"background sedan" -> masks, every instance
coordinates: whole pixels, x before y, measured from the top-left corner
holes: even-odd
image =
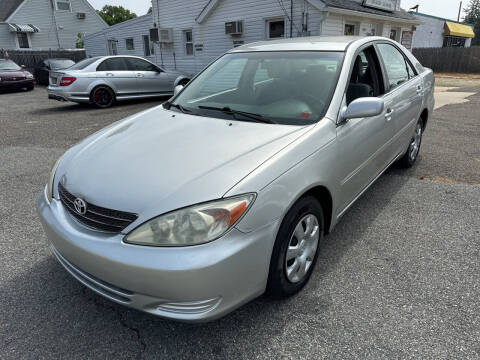
[[[0,89],[23,89],[32,90],[34,87],[34,78],[32,74],[11,60],[7,59],[0,59]]]
[[[49,82],[49,71],[56,71],[66,69],[74,65],[75,63],[74,61],[69,59],[55,58],[45,59],[40,62],[35,66],[34,73],[37,84],[44,85],[48,86]]]
[[[89,103],[102,108],[110,107],[117,101],[130,99],[172,95],[176,85],[185,85],[190,79],[189,75],[179,72],[166,70],[140,57],[128,56],[108,56],[89,58],[84,60],[63,71],[54,71],[50,72],[48,92],[48,97],[52,99],[82,103]]]

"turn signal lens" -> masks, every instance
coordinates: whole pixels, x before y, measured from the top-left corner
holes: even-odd
[[[62,77],[60,81],[60,86],[68,86],[72,84],[76,79],[76,77]]]
[[[193,206],[175,211],[158,217],[151,220],[138,227],[125,237],[124,242],[132,244],[154,246],[181,246],[196,245],[212,241],[220,237],[238,221],[246,212],[249,209],[255,198],[255,194],[246,194],[243,195]]]

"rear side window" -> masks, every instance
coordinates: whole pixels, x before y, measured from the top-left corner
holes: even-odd
[[[125,60],[125,58],[119,57],[114,57],[116,58],[111,58],[107,59],[100,64],[97,68],[97,71],[128,71],[129,69],[127,64]]]
[[[135,71],[153,71],[157,72],[158,68],[154,65],[147,61],[141,59],[133,58],[127,58],[125,59],[126,61],[129,69]]]
[[[378,44],[379,51],[384,63],[388,78],[389,90],[392,90],[407,81],[414,76],[413,69],[407,67],[410,65],[406,61],[404,56],[397,48],[392,45],[388,44]]]

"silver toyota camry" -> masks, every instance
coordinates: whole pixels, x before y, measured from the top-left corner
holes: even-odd
[[[107,56],[105,57],[96,57],[85,59],[64,70],[58,71],[51,71],[49,75],[48,98],[62,101],[71,101],[81,103],[90,103],[101,108],[111,107],[116,101],[133,99],[172,95],[175,86],[187,84],[190,78],[187,74],[176,71],[168,71],[140,57],[130,56]]]
[[[44,192],[38,199],[38,210],[52,252],[67,271],[87,287],[113,301],[156,315],[184,321],[205,321],[218,318],[265,292],[277,297],[287,297],[299,292],[310,278],[323,240],[353,203],[393,163],[398,161],[405,167],[413,166],[418,156],[423,134],[432,114],[434,78],[431,70],[424,68],[402,45],[384,38],[312,37],[255,43],[233,49],[214,62],[183,88],[177,87],[175,96],[166,103],[113,124],[90,136],[67,151],[54,166]]]

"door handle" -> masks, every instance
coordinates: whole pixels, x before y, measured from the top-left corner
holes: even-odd
[[[112,73],[106,73],[106,76],[112,77],[115,75]]]
[[[419,95],[422,95],[423,90],[422,86],[417,86],[417,90],[416,90]]]
[[[138,73],[137,72],[136,77],[144,77],[144,75],[140,73]]]
[[[394,109],[390,108],[388,108],[385,114],[385,117],[387,121],[390,121],[392,118],[393,112],[394,114]]]

